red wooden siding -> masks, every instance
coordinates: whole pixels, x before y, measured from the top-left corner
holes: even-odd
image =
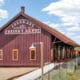
[[[0,33],[0,48],[3,49],[4,58],[3,61],[0,61],[0,67],[1,65],[4,66],[20,66],[18,65],[23,66],[35,66],[40,65],[40,55],[41,57],[40,48],[40,44],[37,44],[36,47],[36,60],[30,60],[30,52],[29,47],[33,44],[31,43],[38,42],[43,42],[44,46],[44,62],[50,62],[50,56],[51,42],[51,35],[47,32],[45,30],[41,29],[41,33],[30,34],[26,34],[12,35],[6,35],[5,36],[4,31]],[[18,49],[18,53],[19,51],[18,56],[18,61],[12,61],[12,50],[14,49]]]

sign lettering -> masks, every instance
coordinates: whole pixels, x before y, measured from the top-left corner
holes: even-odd
[[[5,31],[5,34],[28,34],[41,33],[41,28],[39,27],[35,27],[35,23],[34,25],[31,21],[24,19],[19,19],[15,21],[10,25],[9,26]]]

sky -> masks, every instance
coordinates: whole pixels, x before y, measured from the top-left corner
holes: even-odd
[[[26,14],[27,14],[37,19],[53,28],[54,28],[62,33],[73,40],[80,44],[80,19],[79,21],[80,17],[80,0],[0,0],[0,27],[6,23],[18,13],[20,12],[20,8],[21,6],[25,6]]]

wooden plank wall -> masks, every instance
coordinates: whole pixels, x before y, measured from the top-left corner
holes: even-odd
[[[37,52],[36,54],[37,58],[35,61],[31,61],[30,59],[30,55],[29,48],[30,47],[32,43],[37,42],[43,42],[44,46],[44,62],[50,62],[50,59],[51,55],[50,57],[51,42],[51,35],[49,33],[42,29],[42,32],[38,34],[37,33],[35,34],[27,34],[13,35],[5,35],[4,32],[1,32],[0,35],[0,49],[3,49],[4,58],[3,61],[0,61],[0,66],[35,66],[40,65],[40,54],[41,56],[40,49],[40,45],[36,45],[37,49],[36,48]],[[19,50],[19,54],[18,57],[19,57],[18,61],[12,61],[12,50],[14,49],[18,49]]]

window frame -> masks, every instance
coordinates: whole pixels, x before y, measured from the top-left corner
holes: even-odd
[[[4,50],[0,49],[1,53],[1,56],[0,61],[3,60],[3,51]]]
[[[36,60],[36,48],[32,49],[30,49],[30,60],[35,60]],[[31,53],[34,49],[35,53],[35,58],[33,59],[32,59],[31,55],[33,54]]]
[[[12,61],[18,61],[18,49],[13,49],[12,52]],[[15,60],[14,55],[14,51],[17,51],[17,58]]]

